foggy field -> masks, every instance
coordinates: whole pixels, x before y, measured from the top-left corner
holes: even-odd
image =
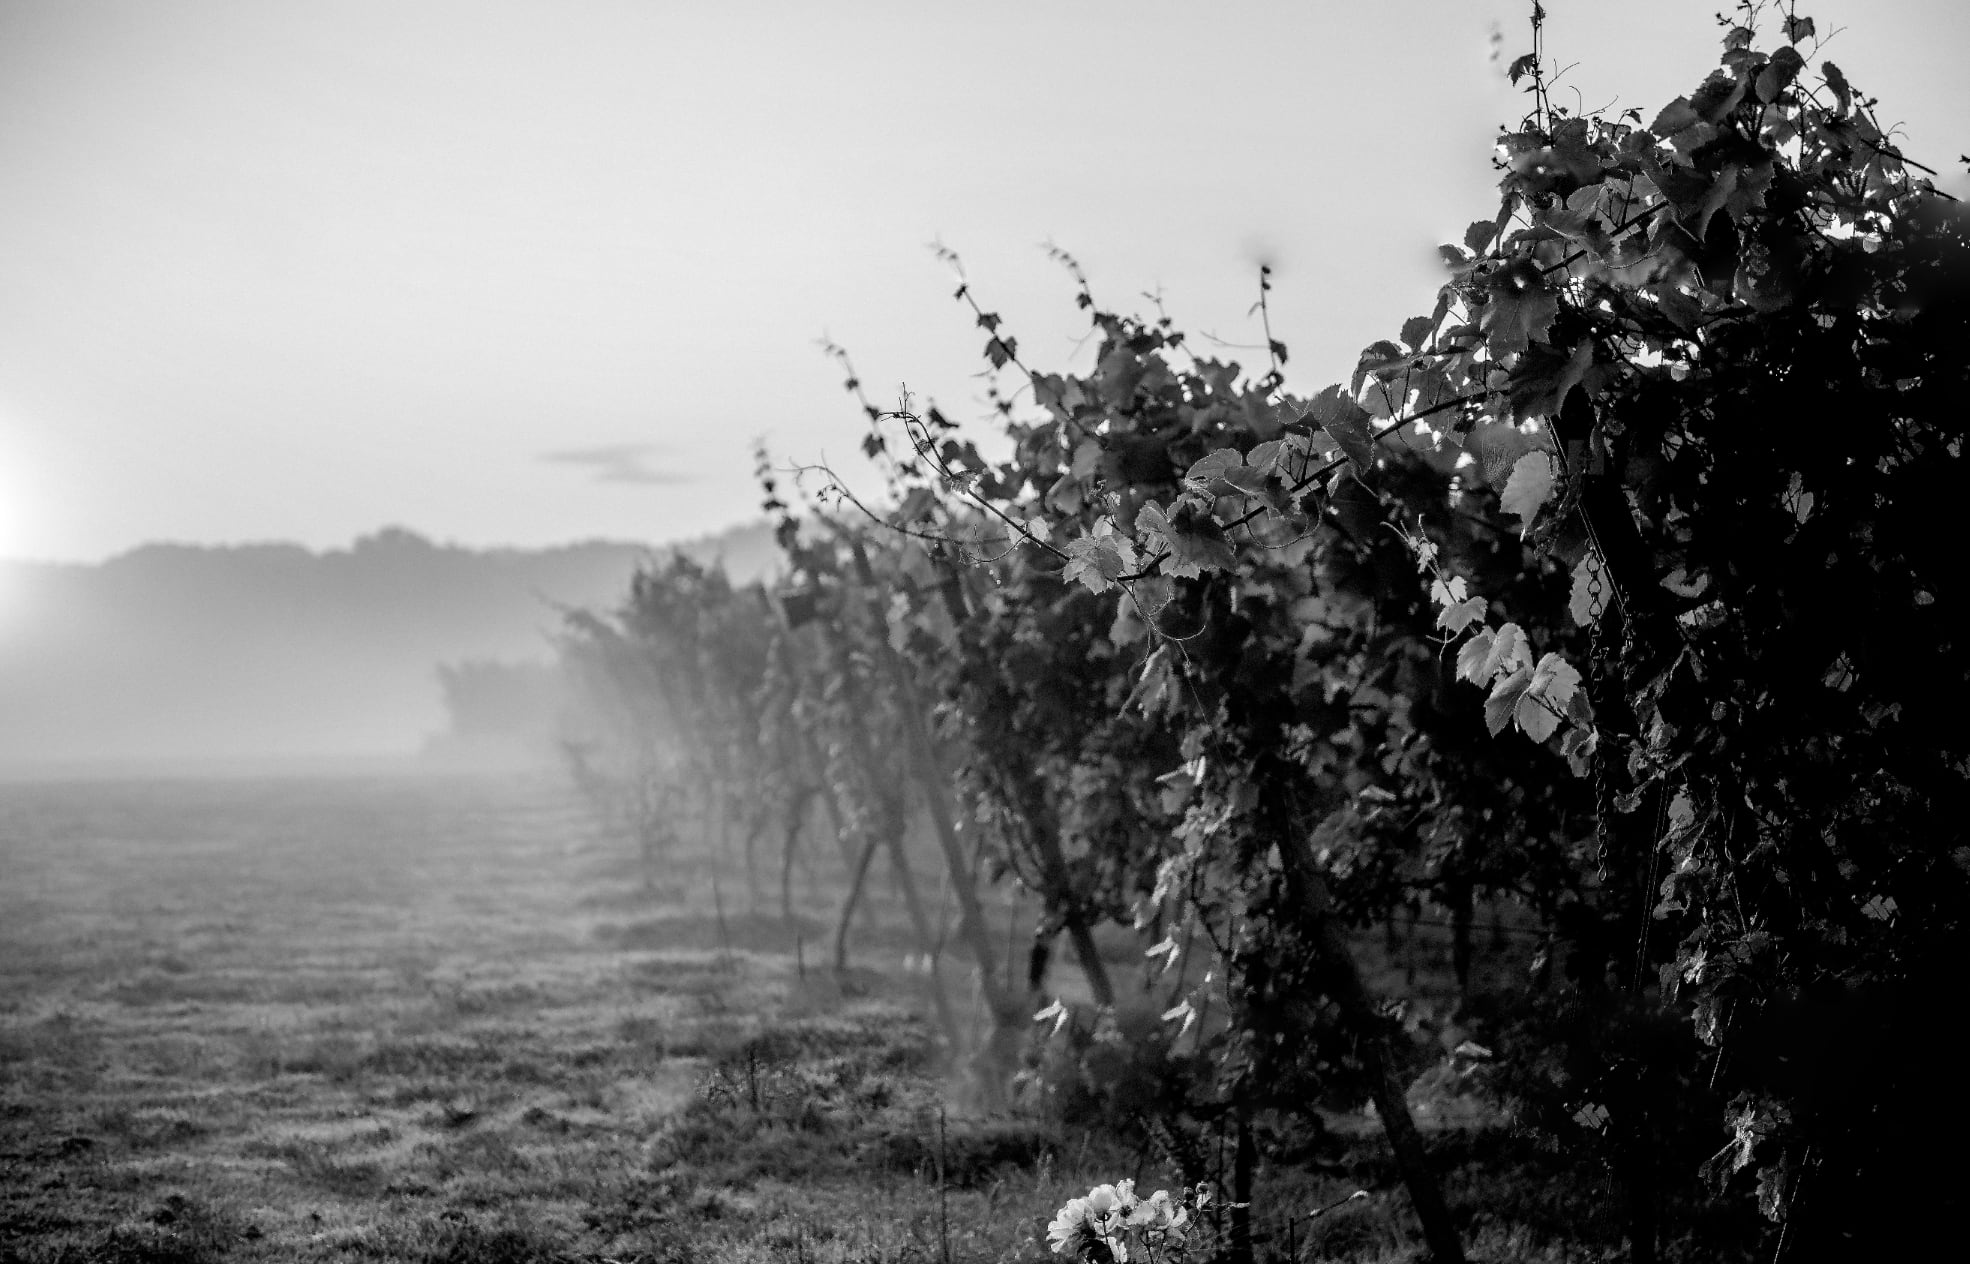
[[[561,1250],[685,1257],[718,1242],[791,1242],[798,1221],[812,1239],[849,1210],[883,1252],[899,1251],[933,1204],[913,1175],[930,1091],[924,1031],[878,984],[863,998],[798,985],[791,956],[747,949],[785,933],[733,918],[739,944],[722,964],[713,920],[651,905],[587,841],[578,807],[544,784],[376,782],[170,783],[8,789],[0,943],[1,1241],[20,1259],[551,1258]],[[848,1128],[806,1133],[853,1148],[873,1137],[893,1144],[849,1174],[807,1146],[734,1146],[700,1089],[712,1068],[768,1029],[807,1079],[815,1110],[854,1118]]]
[[[813,890],[800,953],[773,905],[749,915],[742,871],[723,875],[724,944],[705,873],[681,861],[675,888],[646,890],[629,848],[599,836],[579,803],[554,782],[376,779],[10,785],[0,799],[0,1261],[403,1260],[789,1260],[1047,1260],[1044,1221],[1064,1199],[1122,1175],[1174,1182],[1158,1156],[1030,1111],[988,1116],[963,1109],[962,1076],[942,1072],[917,978],[901,969],[908,929],[885,889],[875,891],[879,925],[857,929],[854,971],[845,989],[825,969],[827,884]],[[1262,1172],[1260,1217],[1276,1234],[1267,1257],[1286,1256],[1279,1212],[1368,1186],[1375,1196],[1290,1239],[1300,1258],[1408,1259],[1401,1197],[1375,1142],[1339,1121],[1321,1167]],[[1492,1130],[1441,1144],[1457,1199],[1470,1206],[1493,1258],[1570,1258],[1545,1249],[1560,1227],[1596,1232],[1588,1181],[1570,1193]],[[938,1104],[948,1100],[941,1197]]]

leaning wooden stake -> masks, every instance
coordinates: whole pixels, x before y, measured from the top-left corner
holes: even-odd
[[[721,890],[716,870],[713,871],[712,880],[716,919],[721,947],[721,962],[728,966],[732,959],[731,942],[724,909]]]
[[[962,1029],[943,983],[938,957],[937,937],[921,899],[903,847],[901,830],[888,835],[887,844],[894,873],[902,892],[918,943],[925,955],[935,1005],[940,1023],[947,1035],[954,1056],[958,1049]]]
[[[1048,807],[1036,779],[1026,770],[1007,761],[1003,771],[1018,801],[1027,842],[1039,859],[1043,879],[1052,889],[1052,894],[1065,906],[1062,922],[1096,1003],[1104,1008],[1115,1005],[1115,992],[1085,916],[1076,905],[1067,863],[1059,842],[1057,819]]]
[[[811,784],[799,784],[790,789],[782,803],[782,817],[783,831],[780,878],[780,901],[783,921],[792,923],[794,919],[792,888],[794,867],[799,856],[798,845],[808,806],[819,789]]]
[[[958,907],[958,935],[971,954],[994,1026],[985,1048],[979,1051],[977,1066],[980,1085],[989,1099],[1000,1097],[1016,1063],[1019,1043],[1028,1026],[1031,997],[1013,997],[1009,982],[998,977],[995,953],[964,846],[958,835],[947,775],[939,764],[937,748],[924,720],[926,712],[908,669],[885,635],[877,637],[874,648],[894,691],[910,767],[922,793],[939,847],[943,854]],[[878,589],[860,541],[850,541],[858,578],[869,594]],[[887,619],[871,597],[866,612],[877,630],[887,630]]]
[[[1385,1021],[1368,990],[1333,909],[1331,894],[1306,836],[1294,835],[1280,845],[1290,890],[1297,904],[1304,910],[1327,976],[1329,991],[1359,1038],[1358,1050],[1368,1075],[1370,1092],[1422,1227],[1434,1264],[1464,1264],[1463,1247],[1408,1106]]]
[[[844,974],[848,968],[848,934],[869,868],[881,841],[872,835],[866,841],[851,871],[849,888],[844,900],[837,922],[834,950],[834,968],[837,974]]]
[[[837,972],[846,970],[846,942],[850,922],[868,876],[869,865],[877,846],[885,848],[891,857],[893,875],[902,896],[921,950],[930,958],[933,1001],[953,1055],[961,1048],[962,1031],[941,979],[936,963],[937,943],[930,919],[922,904],[902,846],[907,804],[901,788],[880,787],[877,818],[856,867],[837,930],[836,951]],[[837,642],[831,646],[848,704],[844,733],[857,766],[867,771],[872,779],[876,774],[875,742],[862,719],[870,713],[847,653]]]

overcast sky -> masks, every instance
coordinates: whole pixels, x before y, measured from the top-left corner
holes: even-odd
[[[1275,264],[1274,331],[1292,347],[1293,384],[1317,389],[1434,295],[1433,247],[1491,209],[1489,139],[1524,110],[1490,55],[1524,51],[1526,5],[1499,0],[1051,3],[708,3],[0,2],[0,557],[93,561],[148,540],[292,540],[323,548],[391,523],[464,544],[537,544],[598,536],[655,541],[700,533],[755,516],[749,447],[763,436],[783,459],[853,464],[860,419],[814,342],[824,333],[849,347],[880,397],[904,381],[962,416],[975,414],[978,337],[925,244],[941,236],[1038,364],[1067,364],[1085,320],[1038,244],[1050,239],[1079,255],[1102,299],[1122,306],[1153,287],[1186,328],[1250,343],[1256,263]],[[1848,25],[1825,49],[1959,194],[1970,137],[1970,5],[1957,0],[1807,0],[1822,32]],[[1560,99],[1653,111],[1715,65],[1717,0],[1550,0],[1549,51],[1571,63]]]

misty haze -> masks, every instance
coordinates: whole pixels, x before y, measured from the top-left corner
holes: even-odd
[[[445,676],[475,663],[551,669],[564,612],[620,605],[637,566],[659,554],[647,545],[595,541],[542,549],[475,550],[435,543],[397,527],[318,553],[297,545],[147,545],[95,565],[0,562],[9,609],[0,655],[0,775],[183,772],[226,767],[296,772],[327,764],[415,764],[419,759],[551,757],[556,734],[551,710],[471,751],[459,745],[456,687],[448,694]],[[774,565],[768,533],[759,527],[691,543],[683,552],[754,579]]]
[[[1579,0],[998,4],[471,0],[0,0],[0,1264],[406,1261],[418,1264],[1501,1264],[1953,1259],[1969,1113],[1947,1015],[1970,960],[1970,591],[1946,513],[1970,474],[1970,5],[1942,0],[1666,0],[1637,9]]]

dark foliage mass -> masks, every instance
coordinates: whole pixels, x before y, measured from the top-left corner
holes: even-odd
[[[1549,102],[1540,52],[1513,65],[1535,107],[1497,146],[1500,206],[1442,252],[1449,275],[1430,311],[1365,349],[1351,382],[1292,397],[1269,327],[1264,373],[1195,353],[1172,321],[1107,310],[1065,254],[1097,347],[1085,373],[1029,368],[1011,332],[960,283],[986,344],[1004,436],[976,439],[936,408],[874,406],[849,368],[891,496],[878,507],[830,484],[831,512],[796,518],[765,479],[791,569],[773,591],[732,591],[683,565],[645,576],[619,622],[587,622],[575,650],[654,672],[687,777],[744,816],[828,802],[859,873],[922,812],[962,893],[977,873],[1014,879],[1045,907],[1027,977],[1003,968],[962,894],[960,925],[1006,1041],[1038,1002],[1047,945],[1064,932],[1089,985],[1081,1047],[1114,1019],[1115,993],[1093,932],[1118,921],[1142,932],[1193,1075],[1139,1067],[1158,1118],[1139,1122],[1180,1154],[1185,1126],[1230,1128],[1243,1183],[1279,1117],[1372,1100],[1436,1258],[1462,1255],[1404,1088],[1440,1051],[1417,1045],[1400,997],[1376,993],[1354,932],[1410,909],[1447,915],[1464,995],[1447,1064],[1506,1104],[1533,1137],[1614,1172],[1633,1258],[1653,1259],[1668,1199],[1709,1199],[1702,1231],[1739,1235],[1762,1214],[1768,1247],[1798,1257],[1921,1240],[1953,1200],[1923,1138],[1961,1133],[1936,1006],[1965,957],[1970,881],[1962,591],[1941,513],[1962,480],[1970,355],[1970,221],[1880,129],[1873,108],[1818,51],[1813,23],[1788,11],[1762,50],[1750,7],[1726,27],[1721,67],[1652,117],[1575,116]],[[1523,986],[1477,993],[1469,985],[1473,911],[1503,902],[1523,912],[1540,943]]]

